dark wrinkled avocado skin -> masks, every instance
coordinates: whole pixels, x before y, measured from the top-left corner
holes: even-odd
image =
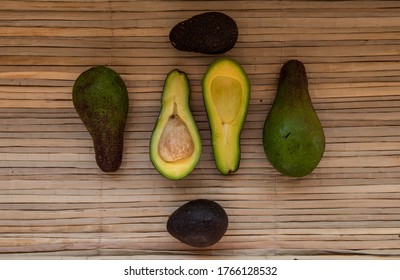
[[[74,106],[79,116],[92,137],[93,141],[97,164],[102,171],[107,172],[114,172],[118,170],[122,161],[124,132],[128,110],[128,93],[124,82],[120,76],[113,70],[105,66],[97,66],[89,69],[82,73],[75,81],[72,94]]]
[[[218,242],[222,238],[226,231],[228,226],[228,217],[224,209],[217,203],[213,201],[204,199],[197,199],[187,203],[178,208],[169,218],[167,224],[167,229],[170,234],[177,239],[182,242],[193,247],[208,247]]]
[[[238,38],[238,29],[234,20],[226,14],[218,12],[208,12],[196,15],[191,18],[181,22],[174,26],[169,35],[170,43],[177,49],[183,51],[188,51],[206,54],[221,54],[226,52],[233,48]]]

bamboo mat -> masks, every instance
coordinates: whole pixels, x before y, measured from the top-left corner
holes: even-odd
[[[86,1],[3,1],[0,10],[0,258],[140,258],[145,259],[188,258],[260,258],[277,259],[400,258],[400,1]],[[221,176],[215,167],[210,144],[210,132],[201,93],[201,79],[208,66],[217,56],[181,52],[174,49],[168,41],[169,30],[178,22],[199,13],[211,10],[225,12],[236,20],[239,30],[239,38],[235,48],[223,55],[236,59],[247,70],[252,86],[251,104],[242,134],[242,152],[239,172],[230,176]],[[262,128],[275,94],[280,66],[292,58],[302,60],[308,72],[310,93],[326,134],[326,152],[317,169],[306,178],[294,179],[279,175],[267,161],[262,146]],[[128,87],[130,103],[122,167],[116,174],[102,174],[96,165],[91,139],[74,109],[71,98],[72,85],[79,74],[93,65],[108,65],[121,74]],[[149,160],[148,148],[152,130],[159,112],[162,87],[166,74],[175,67],[187,73],[191,84],[191,107],[203,141],[203,153],[195,170],[183,180],[171,181],[158,174]],[[227,211],[230,221],[227,233],[219,243],[207,249],[193,249],[175,240],[166,231],[166,219],[178,207],[190,199],[207,198],[219,202]]]

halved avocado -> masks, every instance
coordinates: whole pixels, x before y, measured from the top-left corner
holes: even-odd
[[[189,82],[185,73],[175,69],[168,74],[164,84],[162,96],[162,103],[160,113],[152,134],[150,144],[150,158],[152,163],[159,173],[170,179],[180,179],[188,175],[195,167],[201,156],[202,144],[199,132],[191,113],[189,105],[189,99],[190,91]]]
[[[211,131],[212,148],[216,165],[218,169],[222,174],[226,175],[238,171],[240,160],[240,136],[247,114],[250,97],[250,83],[246,73],[239,63],[230,58],[221,58],[212,63],[209,67],[203,78],[202,84],[203,92],[203,98],[206,109]]]

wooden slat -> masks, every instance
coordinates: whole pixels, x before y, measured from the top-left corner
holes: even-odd
[[[400,62],[400,2],[396,1],[81,1],[11,1],[2,1],[0,11],[0,258],[82,258],[191,259],[250,258],[299,259],[398,258],[400,254]],[[198,13],[212,10],[224,11],[235,19],[240,30],[237,45],[226,54],[241,63],[249,76],[252,87],[249,111],[241,138],[241,160],[239,172],[230,176],[223,176],[216,170],[212,153],[209,127],[201,91],[201,79],[209,64],[219,56],[181,52],[172,47],[168,39],[169,32],[176,23]],[[288,178],[276,172],[267,160],[262,147],[262,128],[274,98],[280,67],[288,59],[299,59],[306,65],[310,94],[326,135],[326,151],[318,168],[306,178]],[[130,105],[125,135],[123,164],[116,174],[103,174],[95,164],[92,140],[73,107],[71,96],[72,85],[79,74],[93,65],[108,65],[120,73],[128,86]],[[150,162],[148,148],[152,130],[159,112],[161,92],[166,74],[176,67],[188,74],[191,86],[191,108],[203,141],[203,151],[199,164],[189,176],[179,181],[168,180],[159,175]],[[218,201],[228,212],[230,223],[225,237],[211,248],[197,250],[180,243],[167,233],[165,226],[169,215],[187,200],[206,198]]]

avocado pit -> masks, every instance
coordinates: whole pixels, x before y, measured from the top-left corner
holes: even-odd
[[[183,159],[188,158],[193,153],[194,149],[194,144],[190,134],[187,127],[178,115],[172,115],[168,120],[162,133],[160,139],[158,149],[159,154],[162,159],[168,162],[174,162]]]

